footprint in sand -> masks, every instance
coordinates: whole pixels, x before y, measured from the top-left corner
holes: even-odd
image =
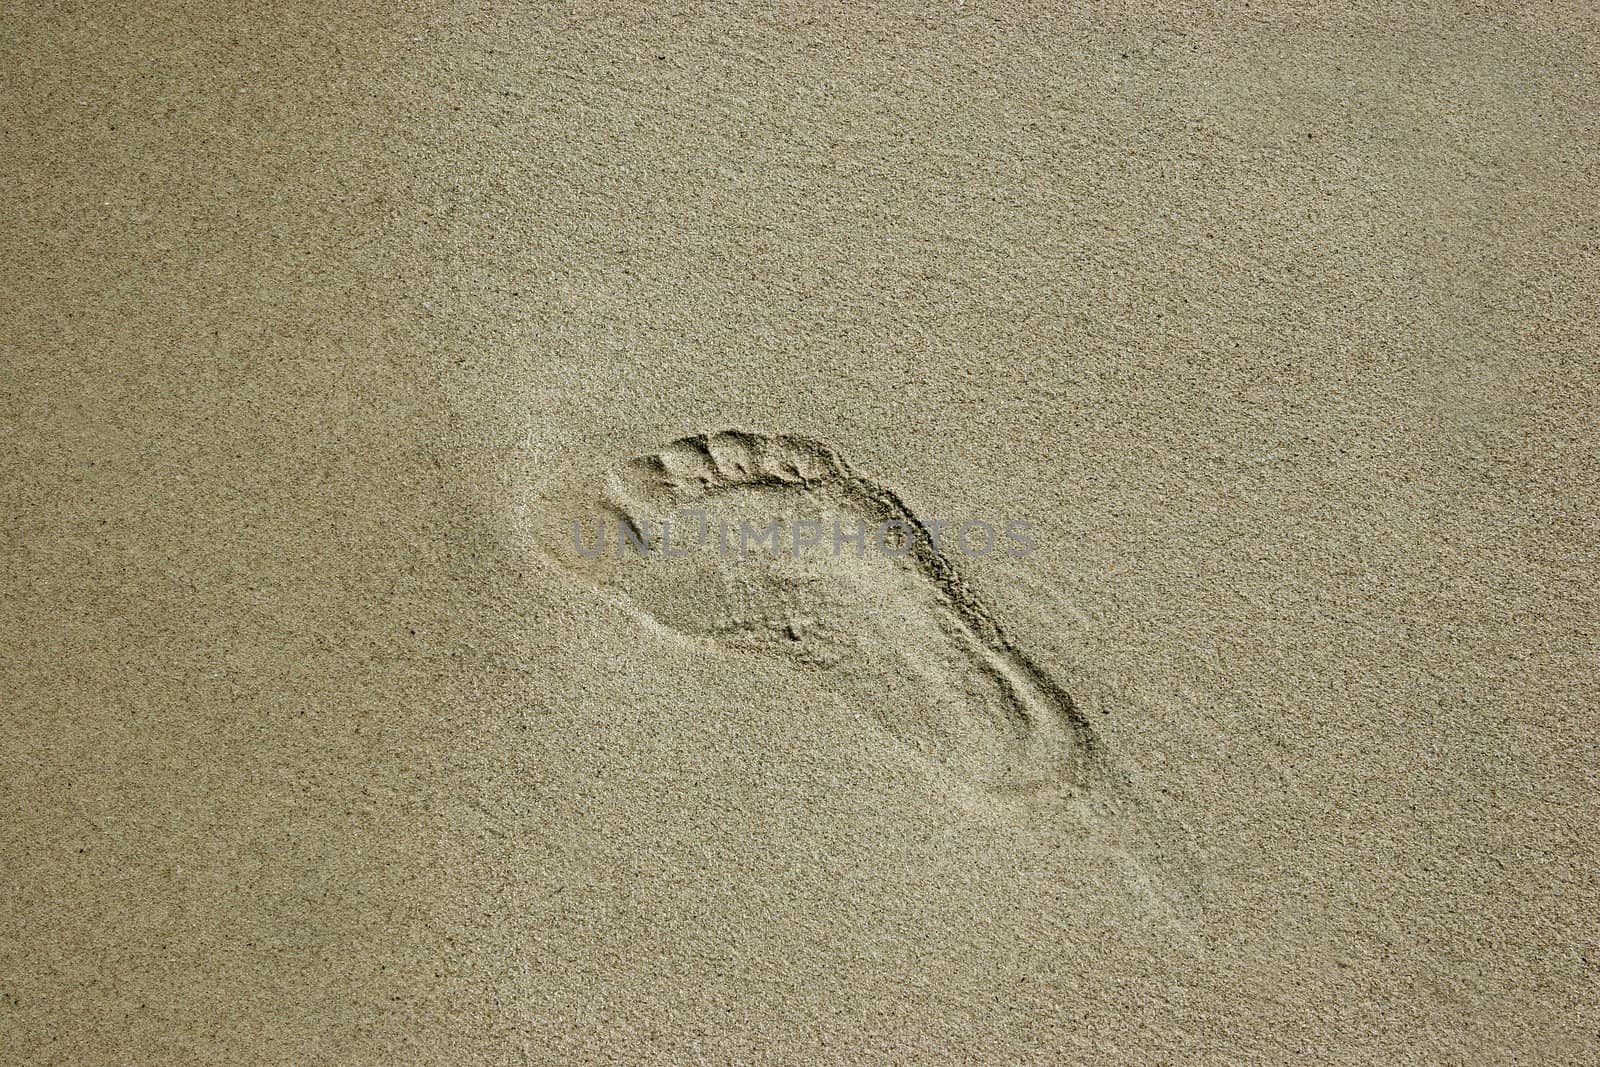
[[[1078,840],[1113,859],[1155,917],[1191,940],[1202,897],[1190,863],[1115,768],[1098,737],[1066,691],[1013,644],[938,548],[936,539],[893,492],[854,471],[832,448],[814,439],[730,431],[682,438],[616,465],[579,489],[546,498],[544,547],[555,562],[630,610],[641,622],[711,643],[784,657],[856,697],[868,693],[887,734],[918,752],[957,785],[1042,817],[1035,826],[1078,831]],[[1048,811],[1072,815],[1067,825],[1045,815]]]
[[[997,795],[1070,798],[1094,805],[1104,757],[1097,736],[1066,693],[1015,647],[962,581],[927,529],[892,492],[854,472],[830,447],[816,440],[728,431],[683,438],[610,469],[588,503],[573,499],[561,535],[549,538],[556,561],[624,602],[644,619],[676,632],[788,658],[855,692],[881,694],[874,707],[887,732],[969,785]]]

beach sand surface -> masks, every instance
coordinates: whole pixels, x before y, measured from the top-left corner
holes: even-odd
[[[1598,1055],[1597,714],[1596,16],[1585,6],[1152,6],[1142,15],[971,0],[850,12],[827,4],[464,6],[25,5],[3,14],[0,346],[0,1058],[7,1063],[1594,1063]],[[1030,551],[780,558],[587,558],[570,544],[570,520],[645,520],[688,505],[725,518],[1027,522]]]

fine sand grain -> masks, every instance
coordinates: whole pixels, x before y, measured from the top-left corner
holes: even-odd
[[[0,1064],[1594,1063],[1600,1056],[1597,565],[1600,488],[1598,25],[1590,6],[1152,5],[1141,11],[972,1],[930,4],[626,5],[14,5],[1,16],[0,621]]]

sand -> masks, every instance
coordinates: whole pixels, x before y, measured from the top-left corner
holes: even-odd
[[[1587,5],[1149,7],[1143,14],[971,1],[846,11],[829,5],[398,7],[333,14],[329,5],[18,5],[3,20],[0,450],[0,1058],[9,1064],[922,1063],[1576,1063],[1600,1057],[1596,794],[1597,262],[1596,19]],[[561,541],[571,517],[649,518],[649,502],[796,522],[846,515],[1030,523],[1032,551],[868,556],[587,558]]]

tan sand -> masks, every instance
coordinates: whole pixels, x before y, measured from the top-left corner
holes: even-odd
[[[924,1063],[1593,1063],[1600,1055],[1597,798],[1597,24],[1590,6],[1155,7],[1138,16],[966,0],[845,14],[834,6],[331,9],[340,5],[14,5],[3,17],[3,547],[0,551],[0,1062],[8,1064]],[[1031,518],[1035,552],[892,559],[587,559],[561,546],[562,522],[587,507],[618,517],[692,501],[723,515]]]

